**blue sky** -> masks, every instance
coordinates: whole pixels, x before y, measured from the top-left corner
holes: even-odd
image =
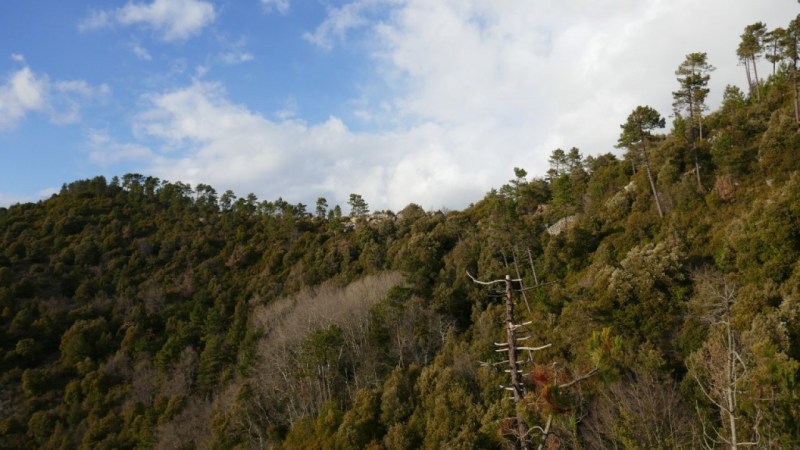
[[[513,167],[523,167],[533,176],[545,174],[551,150],[576,146],[586,155],[613,151],[620,125],[636,105],[648,104],[669,116],[675,69],[687,52],[706,51],[713,66],[711,104],[718,102],[725,84],[744,85],[745,75],[734,54],[744,25],[763,20],[770,27],[783,26],[800,11],[794,0],[545,0],[530,2],[492,0],[155,0],[107,1],[3,0],[0,4],[0,205],[41,199],[75,179],[137,172],[173,181],[210,184],[220,191],[232,189],[241,197],[253,191],[260,199],[283,199],[312,205],[319,195],[343,206],[351,192],[361,193],[373,209],[400,209],[412,201],[426,208],[462,208],[513,177]]]

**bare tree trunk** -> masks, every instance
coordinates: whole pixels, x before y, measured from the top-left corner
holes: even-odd
[[[794,103],[795,111],[795,116],[796,122],[798,126],[798,130],[800,130],[800,95],[798,85],[798,70],[796,64],[795,64],[793,72]]]
[[[730,430],[730,442],[731,450],[736,450],[738,447],[736,420],[735,412],[737,408],[736,395],[737,384],[736,363],[736,353],[730,321],[730,315],[728,315],[728,319],[726,323],[726,330],[728,343],[727,356],[728,358],[726,395],[727,397],[727,411]]]
[[[702,120],[701,113],[698,108],[695,107],[695,103],[693,99],[693,92],[690,92],[689,108],[690,116],[690,143],[692,147],[697,184],[699,189],[703,190],[700,173],[699,159],[697,145],[697,137],[695,134],[695,119],[697,122],[697,129],[699,132],[699,140],[702,140],[703,136],[702,129]]]
[[[761,101],[760,92],[760,81],[757,72],[757,66],[755,58],[755,56],[752,57],[752,62],[754,74],[755,82],[756,97],[759,102]]]
[[[532,272],[534,279],[535,286],[539,285],[535,268],[532,256],[532,252],[531,251],[528,247],[527,251]]]
[[[744,66],[746,71],[747,81],[750,95],[752,98],[753,92],[753,84],[750,71],[749,64],[749,59],[745,58],[741,60],[744,62]]]
[[[654,182],[649,165],[649,163],[646,167],[649,183],[653,192],[654,198],[660,218],[663,219],[664,215],[657,191]]]
[[[550,414],[546,423],[545,427],[543,431],[542,439],[539,446],[538,445],[538,450],[543,450],[550,432],[550,429],[552,421],[553,416],[554,415]]]
[[[521,280],[522,278],[517,260],[516,250],[512,247],[512,253],[514,266],[517,278]],[[531,313],[530,305],[526,295],[525,290],[522,290],[522,294],[528,313]]]
[[[494,344],[499,348],[495,351],[507,353],[507,360],[491,365],[508,364],[509,369],[505,371],[510,373],[511,385],[500,387],[513,392],[512,400],[517,404],[523,401],[525,393],[523,385],[519,360],[516,351],[527,351],[531,361],[533,361],[532,352],[542,350],[551,346],[551,344],[535,347],[522,345],[518,346],[516,341],[522,341],[530,338],[530,336],[517,337],[517,329],[530,325],[532,321],[516,324],[514,316],[513,283],[517,282],[521,284],[521,290],[524,296],[525,289],[516,258],[516,252],[512,249],[515,267],[519,278],[513,279],[507,274],[504,279],[489,281],[479,281],[467,271],[467,276],[475,283],[487,286],[501,284],[505,285],[505,301],[506,342]],[[520,410],[517,410],[513,418],[509,418],[515,422],[516,441],[514,447],[521,450],[529,450],[531,444],[528,427]],[[560,388],[567,388],[584,377],[567,384],[558,386]],[[544,441],[549,433],[550,419],[544,432]],[[532,269],[533,261],[530,249],[528,249],[528,254]],[[587,377],[597,371],[594,369]],[[534,277],[538,286],[537,282],[534,269]],[[538,425],[535,429],[542,430]],[[482,365],[489,365],[489,363],[482,363]]]
[[[702,184],[700,173],[699,159],[698,155],[698,151],[696,145],[693,148],[695,168],[696,179],[697,181],[698,189],[703,190],[704,188]]]
[[[736,421],[735,415],[730,411],[726,411],[728,418],[730,429],[730,449],[735,450],[738,448],[737,440]],[[726,395],[728,396],[728,403],[729,407],[733,408],[733,389],[729,386],[727,389]]]
[[[694,156],[695,168],[696,176],[698,187],[701,191],[704,190],[701,179],[700,170],[698,151],[697,146],[697,142],[693,143]],[[698,111],[697,115],[698,125],[698,133],[699,131],[698,141],[702,142],[703,138],[703,129],[702,114]]]
[[[663,219],[664,215],[662,208],[656,188],[652,175],[650,167],[649,158],[647,152],[646,146],[642,145],[642,151],[644,158],[646,171],[648,178],[649,183],[651,187],[654,198],[660,218]]]
[[[505,281],[506,287],[505,293],[506,299],[506,314],[507,338],[509,365],[511,376],[511,385],[513,392],[515,402],[518,403],[522,401],[524,395],[518,367],[516,352],[516,328],[514,320],[512,289],[512,281],[510,275],[506,275]],[[527,439],[527,428],[523,419],[518,412],[516,415],[519,448],[524,450],[528,450]]]

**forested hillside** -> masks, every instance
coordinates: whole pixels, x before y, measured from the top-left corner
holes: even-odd
[[[800,17],[771,32],[759,23],[745,28],[738,52],[746,72],[747,92],[729,85],[720,109],[709,112],[705,103],[713,68],[705,53],[691,53],[677,65],[672,125],[662,134],[668,112],[637,105],[620,128],[619,153],[583,157],[580,149],[553,150],[548,177],[530,179],[522,168],[508,168],[512,179],[462,211],[426,211],[413,203],[400,211],[369,212],[368,200],[353,193],[348,216],[321,197],[311,213],[304,204],[262,200],[137,174],[72,182],[47,200],[0,209],[0,448],[208,448],[431,449],[454,448],[799,448],[800,444],[800,113],[798,104]],[[506,351],[510,312],[527,349],[518,351],[521,397],[516,399]],[[750,71],[762,57],[773,64],[766,77]],[[513,309],[507,312],[504,276],[510,275]]]

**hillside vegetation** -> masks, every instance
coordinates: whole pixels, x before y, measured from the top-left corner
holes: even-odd
[[[370,214],[366,200],[354,193],[349,217],[321,198],[312,214],[305,205],[218,193],[208,185],[191,186],[137,174],[72,182],[48,200],[0,209],[0,448],[317,448],[322,449],[575,448],[799,448],[800,442],[800,121],[797,103],[799,18],[771,33],[754,24],[746,29],[737,55],[746,63],[748,90],[728,86],[720,109],[710,112],[705,109],[706,84],[713,71],[704,53],[693,53],[678,67],[674,122],[664,135],[661,112],[636,105],[620,130],[620,155],[583,156],[579,149],[553,150],[548,177],[529,179],[525,170],[515,167],[511,180],[462,211],[427,212],[418,206]],[[509,399],[509,377],[497,344],[507,339],[504,291],[474,282],[468,273],[483,281],[514,277],[515,322],[526,323],[527,345],[546,348],[524,355],[522,402]],[[775,71],[762,81],[749,73],[757,59],[774,55]],[[520,420],[528,433],[519,437]]]

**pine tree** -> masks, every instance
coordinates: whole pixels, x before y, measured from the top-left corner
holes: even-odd
[[[764,54],[764,40],[767,35],[766,25],[762,22],[756,22],[756,23],[746,26],[744,32],[741,36],[741,41],[737,51],[737,55],[745,66],[751,97],[755,91],[756,98],[760,101],[760,82],[757,70],[757,59]],[[751,67],[753,72],[752,79],[750,73]]]
[[[351,207],[351,211],[350,215],[354,217],[361,217],[366,216],[369,212],[369,208],[367,203],[360,194],[351,193],[349,198],[348,203]]]
[[[622,132],[618,141],[618,147],[622,147],[627,148],[630,152],[635,154],[643,161],[656,206],[660,217],[664,217],[662,206],[660,201],[651,170],[648,153],[648,145],[653,139],[652,130],[665,127],[665,121],[656,110],[648,106],[638,106],[628,117],[627,122],[621,126]]]
[[[781,52],[788,65],[788,69],[790,73],[793,84],[795,115],[795,120],[800,130],[800,88],[798,87],[800,75],[798,73],[800,70],[800,14],[796,18],[791,21],[780,41]]]
[[[673,92],[673,106],[677,116],[683,111],[688,112],[689,126],[689,142],[692,147],[698,188],[702,189],[697,141],[703,141],[703,130],[702,113],[706,108],[705,101],[709,91],[707,86],[710,78],[710,72],[716,69],[707,62],[707,54],[703,52],[696,52],[687,55],[685,60],[680,65],[675,73],[680,86],[679,90]]]
[[[316,210],[315,210],[317,217],[321,218],[325,218],[327,213],[328,204],[326,199],[323,197],[319,197],[316,202]]]

